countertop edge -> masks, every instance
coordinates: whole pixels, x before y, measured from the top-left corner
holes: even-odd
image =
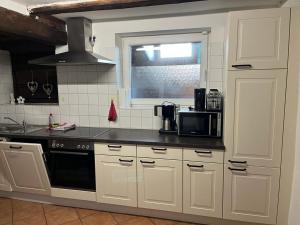
[[[33,139],[42,140],[40,139],[53,140],[53,139],[62,140],[75,139],[79,141],[86,141],[98,143],[109,143],[126,144],[141,145],[145,145],[149,146],[149,145],[177,147],[182,148],[198,148],[214,150],[219,151],[225,151],[226,148],[225,148],[224,144],[221,144],[222,140],[221,139],[219,143],[216,144],[202,143],[199,140],[199,144],[195,143],[191,144],[184,142],[186,143],[177,143],[156,141],[138,140],[113,139],[109,139],[106,137],[101,137],[101,135],[93,137],[75,137],[71,136],[67,137],[63,137],[47,135],[39,135],[34,133],[36,132],[31,132],[33,133],[23,134],[18,134],[0,133],[0,137],[9,138],[16,138]],[[216,141],[212,139],[212,143],[216,143]]]

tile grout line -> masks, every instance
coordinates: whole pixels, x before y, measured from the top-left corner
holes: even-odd
[[[14,214],[13,209],[13,201],[14,200],[10,199],[11,207],[11,223],[13,224],[14,223],[13,218]]]
[[[81,224],[83,224],[82,217],[81,219],[80,215],[77,210],[79,208],[76,208],[74,209],[78,217]],[[83,216],[83,218],[84,218],[84,217]]]
[[[113,219],[115,221],[116,225],[119,225],[118,221],[116,220],[112,213],[109,212],[109,213]]]
[[[43,214],[45,219],[46,225],[48,225],[48,224],[45,211],[44,206],[44,204],[42,204]]]

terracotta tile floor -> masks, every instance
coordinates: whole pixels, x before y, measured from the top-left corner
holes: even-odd
[[[76,208],[66,207],[36,203],[18,200],[13,200],[4,198],[0,198],[0,225],[193,225],[191,224],[168,220],[164,220],[152,218],[135,216],[91,210]]]

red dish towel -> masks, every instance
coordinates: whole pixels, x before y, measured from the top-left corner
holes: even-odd
[[[111,104],[109,112],[108,119],[110,121],[116,121],[117,117],[117,114],[115,106],[113,100],[111,100]]]

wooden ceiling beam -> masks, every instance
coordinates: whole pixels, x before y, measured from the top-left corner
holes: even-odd
[[[63,45],[67,43],[67,34],[65,26],[65,22],[48,16],[27,16],[7,9],[0,6],[0,32],[8,34],[15,36],[22,37],[25,39],[30,39],[40,41],[46,44],[55,45]]]
[[[199,1],[205,1],[203,0],[91,0],[93,1],[82,2],[59,4],[52,4],[38,7],[29,9],[32,15],[51,15],[64,13],[79,12],[87,11],[108,10],[119,9],[130,8],[150,6],[170,4],[174,4]]]

